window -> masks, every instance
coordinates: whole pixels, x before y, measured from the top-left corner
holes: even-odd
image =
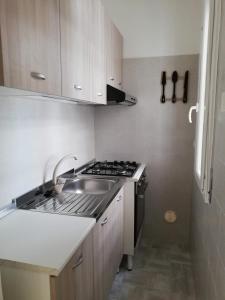
[[[209,203],[211,199],[212,164],[213,150],[214,123],[215,119],[216,84],[217,78],[218,51],[219,47],[220,24],[221,16],[221,0],[204,0],[204,13],[202,31],[202,38],[200,54],[199,75],[199,81],[198,98],[196,106],[195,106],[190,109],[190,114],[194,108],[197,112],[196,125],[195,152],[195,177],[204,196],[205,202]]]

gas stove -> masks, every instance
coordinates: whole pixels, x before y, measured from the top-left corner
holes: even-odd
[[[117,176],[132,177],[135,173],[140,165],[135,162],[125,161],[102,161],[104,162],[98,161],[93,164],[87,168],[82,172],[82,174],[91,175],[96,175],[113,176]]]

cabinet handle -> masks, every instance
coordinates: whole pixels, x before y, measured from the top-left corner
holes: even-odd
[[[112,81],[116,80],[112,77],[109,79]]]
[[[98,93],[97,96],[103,96],[103,93]]]
[[[82,90],[83,89],[82,86],[78,85],[74,85],[74,88],[77,90]]]
[[[83,263],[83,254],[81,254],[74,266],[72,268],[73,270]]]
[[[31,77],[35,79],[42,80],[46,80],[46,76],[44,74],[36,72],[31,72]]]
[[[103,226],[108,222],[108,218],[107,217],[102,221],[101,225]]]
[[[120,195],[117,200],[117,202],[120,202],[122,200],[122,196]]]
[[[122,84],[122,82],[119,82],[118,85],[121,86]]]

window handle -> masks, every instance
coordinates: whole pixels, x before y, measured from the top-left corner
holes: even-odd
[[[189,117],[189,123],[192,123],[192,115],[193,111],[199,112],[198,111],[198,104],[194,105],[196,106],[191,106],[189,110],[189,114],[188,119]]]

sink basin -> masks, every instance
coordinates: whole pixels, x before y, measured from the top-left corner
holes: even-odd
[[[62,192],[69,192],[79,194],[91,194],[100,195],[109,192],[117,181],[116,180],[108,179],[95,179],[79,178],[72,181],[66,181],[66,182],[62,190]]]

